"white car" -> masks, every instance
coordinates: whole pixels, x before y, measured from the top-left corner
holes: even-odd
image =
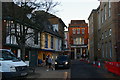
[[[25,63],[21,60],[17,58],[16,57],[13,52],[10,51],[12,50],[4,49],[0,49],[0,72],[2,72],[2,77],[5,78],[10,78],[22,76],[26,76],[28,73],[27,64]]]

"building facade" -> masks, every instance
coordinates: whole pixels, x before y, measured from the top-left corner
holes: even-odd
[[[109,2],[100,2],[100,6],[99,7],[96,11],[97,15],[97,22],[94,22],[94,23],[98,24],[97,29],[97,33],[92,34],[94,35],[95,34],[99,35],[95,38],[99,39],[97,40],[97,44],[98,52],[96,52],[98,56],[99,60],[103,61],[107,60],[108,61],[120,61],[120,53],[119,55],[120,49],[120,43],[119,45],[120,40],[119,36],[120,28],[119,30],[120,22],[120,15],[119,17],[120,11],[120,2],[113,2],[107,1]],[[91,23],[90,23],[89,27],[92,28]],[[91,19],[89,19],[89,22],[93,20]],[[95,18],[93,18],[94,20],[95,21]]]
[[[97,19],[98,21],[97,17],[98,19],[97,15],[98,17],[97,13],[97,9],[96,9],[92,10],[92,11],[88,19],[89,21],[89,58],[91,61],[99,59],[98,58],[98,52],[97,54],[98,50],[97,46],[98,48],[97,43],[98,43],[97,40],[97,35],[98,37],[97,32],[98,27],[97,29],[98,25],[97,22],[98,24]]]
[[[59,23],[54,23],[57,25],[52,24],[52,22],[47,22],[50,24],[45,24],[43,28],[43,29],[41,28],[41,24],[39,24],[39,26],[35,24],[34,25],[35,19],[32,18],[30,19],[24,14],[26,16],[22,17],[16,18],[17,13],[19,13],[19,8],[21,11],[21,7],[18,6],[13,3],[4,3],[3,2],[2,7],[5,8],[2,12],[3,12],[2,24],[2,28],[1,27],[0,29],[2,29],[2,44],[2,48],[6,49],[10,49],[15,53],[16,57],[21,57],[22,52],[20,44],[22,44],[22,42],[22,41],[26,42],[23,44],[25,47],[25,52],[24,56],[25,58],[25,62],[30,66],[37,66],[38,64],[38,59],[46,60],[45,59],[47,55],[50,55],[54,60],[59,54],[63,54],[60,52],[62,52],[64,37],[64,33],[63,33],[65,25],[64,26],[64,22],[59,18],[58,19]],[[47,15],[51,17],[50,15],[48,15],[49,13]],[[32,16],[33,17],[34,13]],[[39,30],[41,29],[42,29],[43,30]],[[19,16],[21,16],[20,14]],[[55,15],[51,15],[53,16]],[[61,35],[63,34],[63,36]],[[21,42],[19,42],[20,40]]]
[[[73,59],[77,59],[82,58],[80,57],[84,54],[88,55],[88,24],[84,21],[86,20],[71,20],[71,24],[70,22],[68,29],[69,35],[69,41],[71,52],[71,58]]]
[[[70,51],[72,50],[70,50],[69,37],[69,32],[68,31],[64,31],[65,33],[65,47],[64,52],[66,55],[70,55]]]
[[[62,40],[62,44],[61,49],[64,50],[65,46],[64,44],[65,40],[64,28],[66,27],[65,23],[63,22],[61,18],[54,16],[53,16],[48,19],[52,25],[54,30],[56,29],[56,30],[61,38]]]
[[[54,61],[56,59],[58,55],[63,54],[61,53],[62,51],[62,39],[56,31],[54,31],[54,28],[48,27],[44,27],[44,29],[42,33],[41,34],[41,38],[40,36],[41,40],[41,48],[39,52],[38,53],[38,59],[40,59],[45,60],[46,58],[46,56],[50,55]]]
[[[2,39],[2,48],[6,49],[10,49],[11,50],[15,53],[16,57],[18,57],[22,58],[22,55],[25,59],[25,61],[28,65],[33,66],[37,66],[38,61],[37,58],[37,52],[39,48],[40,50],[40,39],[38,38],[40,34],[40,32],[30,24],[30,19],[25,16],[23,21],[23,17],[19,17],[19,19],[17,18],[18,16],[18,14],[17,14],[20,9],[20,11],[24,10],[22,9],[18,6],[15,4],[11,2],[12,3],[8,3],[4,2],[6,3],[2,3],[2,8],[5,8],[2,11]],[[22,51],[22,49],[25,49],[24,55]],[[21,47],[24,45],[25,48]]]
[[[48,54],[49,55],[55,60],[57,56],[63,53],[64,45],[63,46],[64,42],[63,44],[64,40],[64,29],[65,25],[63,21],[59,18],[56,16],[51,14],[44,11],[36,11],[34,12],[35,18],[34,16],[33,20],[36,20],[37,23],[41,23],[43,27],[41,27],[40,42],[41,46],[40,47],[40,51],[38,53],[38,59],[46,60],[45,59]]]

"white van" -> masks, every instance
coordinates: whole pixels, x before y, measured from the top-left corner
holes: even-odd
[[[14,53],[12,52],[10,51],[12,50],[4,49],[0,49],[0,72],[2,72],[3,76],[3,77],[8,78],[17,77],[22,76],[26,76],[28,73],[27,64],[25,63],[21,60],[15,57]]]

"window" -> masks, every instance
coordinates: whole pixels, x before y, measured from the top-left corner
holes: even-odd
[[[34,38],[34,44],[38,44],[38,31],[35,30],[34,33],[35,37]]]
[[[102,32],[102,39],[104,39],[104,36]]]
[[[11,44],[16,44],[16,38],[13,34],[11,37]]]
[[[106,38],[108,34],[106,30],[105,32],[105,36]]]
[[[48,34],[45,34],[45,48],[48,48]]]
[[[73,30],[73,34],[75,34],[76,33],[76,29],[71,29]]]
[[[77,38],[73,39],[73,43],[76,44],[76,39]]]
[[[108,46],[106,42],[106,59],[108,56],[108,52],[107,49],[108,51]]]
[[[113,35],[112,34],[112,29],[110,27],[109,32],[109,36]]]
[[[15,25],[12,20],[10,25],[11,29],[11,33],[15,33]]]
[[[102,56],[104,59],[104,47],[102,43]]]
[[[65,39],[68,39],[67,34],[66,32],[65,35]]]
[[[82,44],[84,44],[84,38],[82,38]]]
[[[110,0],[108,2],[108,15],[110,18],[111,14],[111,4]]]
[[[80,44],[80,38],[78,38],[78,44]]]
[[[53,50],[53,36],[51,36],[51,47]]]
[[[100,30],[101,27],[100,22],[101,18],[100,20],[101,16],[99,11],[98,16],[98,27]]]
[[[101,14],[102,18],[101,16],[102,20],[101,18],[101,23],[103,23],[103,18],[104,20],[103,16],[104,12],[103,14],[103,10],[101,10]]]
[[[59,51],[59,47],[60,43],[59,44],[60,40],[59,38],[58,40],[58,49]]]
[[[77,34],[80,34],[80,29],[77,29]]]
[[[61,50],[61,43],[62,43],[60,38],[59,40],[58,38],[58,50]]]
[[[13,35],[10,35],[6,37],[6,43],[9,44],[17,44],[16,39],[17,38]]]
[[[17,31],[20,32],[20,24],[17,23]],[[22,26],[23,28],[23,25]]]
[[[98,49],[100,49],[100,43],[98,43]]]
[[[107,16],[106,9],[106,4],[104,7],[104,20],[106,20],[106,14]]]
[[[58,24],[53,24],[52,27],[53,25],[53,30],[56,31],[58,31]]]
[[[82,34],[86,33],[85,32],[85,29],[82,29]]]
[[[80,44],[82,44],[82,38],[80,36]]]
[[[113,43],[109,42],[109,49],[110,57],[112,57],[112,44]]]

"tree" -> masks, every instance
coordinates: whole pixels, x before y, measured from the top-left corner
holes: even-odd
[[[45,12],[49,12],[50,10],[56,6],[57,6],[58,2],[54,3],[52,0],[48,0],[37,2],[37,0],[32,1],[30,0],[28,1],[24,0],[24,2],[16,2],[16,0],[14,0],[15,2],[15,4],[13,4],[13,3],[9,6],[3,4],[4,7],[8,7],[4,9],[6,10],[3,10],[3,13],[4,17],[9,16],[7,19],[10,17],[11,19],[11,17],[14,18],[10,20],[13,20],[15,22],[14,26],[14,30],[15,32],[8,35],[10,35],[15,36],[17,43],[21,50],[22,51],[21,56],[22,60],[26,61],[25,60],[25,54],[26,44],[27,46],[26,42],[29,38],[33,37],[33,38],[35,37],[35,33],[33,33],[37,31],[38,32],[40,31],[41,33],[45,25],[46,26],[48,22],[47,20],[49,18],[45,15],[44,14],[38,15],[32,14],[35,12],[33,11],[44,9]],[[17,26],[17,22],[22,23],[18,26],[20,27],[20,31],[19,32]],[[31,28],[28,27],[31,27],[36,31],[32,32],[27,31]],[[4,15],[5,13],[10,13],[8,14]],[[38,18],[39,16],[39,20]],[[36,27],[33,27],[34,26]]]

